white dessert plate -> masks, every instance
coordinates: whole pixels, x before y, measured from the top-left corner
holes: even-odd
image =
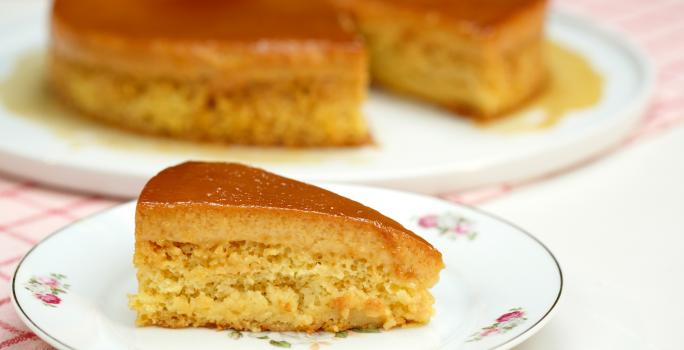
[[[9,8],[0,7],[0,33],[9,33],[0,37],[0,79],[3,83],[3,99],[0,103],[0,170],[51,185],[118,196],[135,197],[147,179],[162,169],[189,159],[237,161],[258,166],[299,180],[367,184],[426,193],[437,193],[495,183],[525,179],[570,166],[599,153],[623,139],[638,120],[646,106],[651,92],[653,72],[645,57],[624,38],[577,17],[557,12],[550,13],[547,28],[548,37],[554,42],[579,54],[603,80],[602,92],[592,104],[566,112],[561,120],[552,127],[522,132],[508,132],[479,126],[436,107],[373,90],[364,108],[371,125],[376,145],[356,149],[294,150],[199,145],[127,133],[70,116],[63,109],[47,108],[43,104],[54,102],[44,88],[44,61],[26,62],[30,58],[43,57],[47,34],[46,2],[12,2]],[[580,94],[591,88],[576,80],[574,87],[559,93],[565,96]],[[527,124],[543,117],[544,110],[530,108],[523,119]],[[22,64],[29,75],[16,75]],[[570,73],[569,79],[583,79]]]
[[[30,329],[47,342],[60,349],[223,349],[272,349],[279,346],[305,350],[332,349],[508,349],[530,337],[548,321],[561,296],[563,278],[558,263],[550,251],[538,240],[518,227],[475,209],[420,195],[354,185],[325,185],[328,189],[366,204],[395,219],[427,240],[441,252],[446,266],[432,291],[436,299],[434,316],[427,325],[376,332],[361,330],[339,333],[235,332],[230,330],[142,328],[134,326],[135,313],[127,308],[127,295],[135,292],[137,287],[132,258],[134,247],[134,202],[129,202],[82,220],[51,235],[32,249],[19,264],[12,280],[12,299],[17,312]]]

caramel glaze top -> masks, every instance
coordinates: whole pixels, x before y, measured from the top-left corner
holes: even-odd
[[[315,213],[351,219],[368,223],[380,228],[391,228],[411,235],[430,246],[427,242],[397,222],[362,204],[318,187],[284,177],[259,169],[235,163],[186,162],[179,165],[167,168],[151,179],[145,186],[139,198],[138,205],[149,206],[172,206],[192,204],[287,210],[298,212]]]
[[[159,38],[177,40],[192,40],[249,42],[267,39],[298,39],[346,42],[355,40],[354,34],[344,29],[338,20],[338,13],[324,1],[318,0],[105,0],[101,1],[89,0],[55,0],[53,6],[53,16],[73,29],[79,31],[120,36],[128,38],[151,39]]]
[[[400,6],[406,9],[419,13],[443,17],[451,21],[468,23],[476,27],[484,28],[497,26],[513,16],[528,9],[533,6],[541,5],[545,4],[547,0],[358,0],[361,1],[377,1],[386,2],[395,6]]]

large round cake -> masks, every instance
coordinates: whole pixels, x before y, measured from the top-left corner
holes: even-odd
[[[88,116],[128,129],[179,138],[239,144],[306,147],[363,145],[371,141],[369,128],[360,110],[367,91],[368,72],[377,84],[410,97],[415,97],[481,120],[496,118],[524,103],[544,87],[546,73],[542,47],[546,0],[195,0],[95,1],[55,0],[52,13],[50,67],[52,87],[65,101]]]

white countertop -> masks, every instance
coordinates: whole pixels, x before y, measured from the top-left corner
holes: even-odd
[[[516,223],[541,239],[556,255],[563,269],[565,279],[564,294],[554,318],[535,336],[517,348],[522,350],[545,349],[683,349],[684,345],[683,317],[684,313],[684,127],[680,126],[621,149],[617,153],[568,174],[516,191],[509,195],[486,203],[482,208]]]

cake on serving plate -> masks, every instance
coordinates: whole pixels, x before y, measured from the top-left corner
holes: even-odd
[[[180,138],[241,144],[296,146],[340,146],[365,144],[370,140],[367,126],[359,108],[365,97],[367,82],[366,52],[356,34],[345,28],[337,10],[323,1],[289,0],[128,0],[110,1],[55,0],[52,9],[49,72],[53,90],[69,104],[89,116],[131,130]]]
[[[428,289],[436,283],[443,265],[440,253],[424,240],[391,219],[359,203],[323,189],[240,164],[189,162],[163,170],[147,183],[139,198],[136,213],[134,265],[137,269],[139,293],[130,297],[130,305],[137,313],[137,324],[170,327],[204,326],[245,330],[339,331],[352,328],[386,328],[429,321],[434,300]]]
[[[50,80],[54,91],[65,101],[88,116],[128,129],[180,138],[240,144],[307,147],[364,145],[370,142],[369,129],[359,109],[366,96],[368,69],[377,84],[398,92],[423,99],[480,119],[491,119],[517,107],[542,89],[547,77],[542,49],[545,0],[144,0],[97,1],[55,0],[51,17]]]
[[[431,101],[462,113],[482,119],[489,119],[515,108],[531,97],[543,87],[546,77],[545,62],[542,51],[544,17],[547,0],[335,0],[340,6],[353,14],[359,30],[364,35],[369,53],[372,79],[379,84],[392,90]]]

